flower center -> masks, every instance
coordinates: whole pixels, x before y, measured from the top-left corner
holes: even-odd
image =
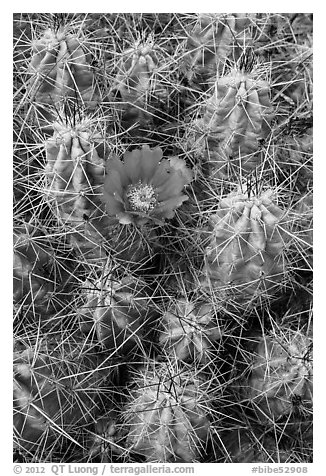
[[[131,208],[136,211],[144,212],[148,212],[148,211],[153,209],[157,203],[156,193],[154,188],[150,185],[144,184],[140,181],[135,185],[129,185],[126,195],[130,204]]]

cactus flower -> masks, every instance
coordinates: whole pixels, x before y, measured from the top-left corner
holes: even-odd
[[[190,183],[191,179],[180,167],[176,167],[167,159],[162,159],[163,154],[161,148],[151,149],[147,146],[142,146],[144,148],[125,153],[123,163],[116,155],[107,162],[107,174],[104,185],[103,197],[108,215],[117,217],[121,224],[143,224],[151,220],[161,223],[167,218],[173,218],[176,209],[189,197],[182,193],[184,186]]]

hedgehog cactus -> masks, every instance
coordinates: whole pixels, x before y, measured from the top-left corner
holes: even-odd
[[[210,426],[209,417],[208,396],[203,388],[203,383],[193,375],[180,372],[176,372],[169,368],[169,364],[162,363],[137,372],[130,394],[128,404],[124,412],[124,424],[123,428],[128,430],[127,443],[128,450],[145,456],[147,462],[193,462],[199,459],[208,439]]]
[[[102,264],[108,255],[136,264],[148,262],[152,254],[152,244],[156,237],[155,230],[143,227],[140,233],[136,228],[127,230],[120,224],[115,216],[108,216],[102,198],[105,179],[105,166],[111,171],[111,165],[114,160],[112,157],[106,162],[106,146],[103,142],[99,133],[92,132],[91,121],[86,119],[78,121],[74,115],[71,120],[54,124],[55,131],[53,136],[46,141],[47,165],[45,170],[49,184],[47,193],[55,200],[58,217],[65,227],[70,227],[69,239],[73,247],[86,262]]]
[[[152,311],[149,305],[148,286],[139,278],[134,277],[130,275],[120,279],[111,272],[107,264],[102,276],[95,284],[88,280],[84,286],[87,294],[86,302],[78,312],[81,318],[83,331],[88,333],[95,329],[97,341],[112,352],[127,352],[136,346],[141,347],[146,343],[145,339],[149,331],[148,324],[153,315]]]
[[[299,404],[305,411],[312,408],[312,371],[311,338],[299,330],[290,330],[264,336],[256,340],[256,350],[250,366],[250,373],[247,380],[241,382],[242,394],[252,402],[256,412],[262,422],[274,421],[284,416],[289,416]]]
[[[166,88],[159,80],[158,72],[160,60],[159,51],[156,47],[151,37],[149,37],[146,42],[137,41],[133,47],[123,51],[119,67],[119,71],[115,79],[113,87],[119,94],[122,103],[117,103],[123,114],[122,120],[129,126],[133,126],[137,124],[143,126],[150,125],[152,121],[151,112],[154,113],[157,105],[166,101],[168,96]]]
[[[45,143],[47,160],[46,172],[48,179],[50,192],[57,200],[62,221],[73,224],[81,222],[86,218],[100,217],[104,214],[100,209],[100,195],[104,180],[105,167],[104,148],[103,142],[97,134],[92,133],[91,122],[86,119],[76,123],[73,117],[72,124],[67,121],[58,122],[54,124],[54,135]]]
[[[217,212],[210,217],[211,232],[210,237],[210,242],[206,249],[206,260],[205,271],[211,281],[210,285],[214,288],[227,290],[231,293],[230,297],[247,305],[252,300],[273,297],[284,276],[286,263],[284,251],[287,238],[285,212],[273,202],[272,191],[268,190],[259,196],[251,196],[245,193],[232,193],[220,201]]]
[[[223,442],[226,448],[228,454],[228,458],[227,462],[238,463],[282,463],[297,462],[292,460],[291,453],[280,448],[273,437],[255,434],[250,434],[248,431],[242,430],[232,431]]]
[[[54,124],[54,134],[45,144],[46,149],[47,163],[45,170],[48,182],[47,194],[54,199],[58,216],[65,226],[70,226],[74,232],[70,234],[71,244],[81,252],[86,260],[99,259],[106,257],[102,245],[105,240],[105,231],[113,222],[107,217],[100,199],[103,189],[105,170],[105,147],[98,133],[92,133],[91,122],[87,119],[79,121],[73,116],[71,120],[62,121]]]
[[[55,283],[49,278],[49,268],[51,268],[51,259],[48,253],[41,248],[33,238],[32,234],[27,231],[25,233],[17,229],[14,236],[13,294],[13,300],[17,303],[21,302],[24,305],[28,305],[33,304],[34,309],[39,311],[44,315],[50,310],[51,297],[55,290]]]
[[[211,359],[210,355],[213,349],[214,343],[220,340],[222,335],[222,331],[219,326],[212,305],[207,303],[195,303],[183,298],[172,302],[168,309],[162,316],[162,328],[159,334],[159,341],[164,350],[173,356],[182,361],[190,362],[197,361],[204,363]]]
[[[200,82],[204,84],[216,80],[216,75],[220,72],[222,72],[228,57],[239,42],[242,43],[245,36],[244,30],[250,23],[250,19],[244,14],[216,14],[200,13],[194,26],[188,33],[188,37],[185,49],[186,50],[182,68],[185,72],[186,76],[189,81]]]
[[[269,97],[270,89],[268,82],[236,69],[229,74],[218,79],[216,83],[214,94],[205,103],[203,117],[195,121],[191,128],[195,131],[190,134],[189,145],[194,148],[195,152],[208,163],[210,173],[221,177],[230,176],[233,166],[248,173],[259,164],[259,157],[257,153],[260,147],[260,141],[267,138],[270,132],[270,123],[272,116],[272,110]]]
[[[55,29],[47,28],[41,37],[33,42],[33,54],[29,70],[31,77],[30,93],[37,103],[44,105],[46,104],[55,105],[66,97],[76,99],[87,107],[94,108],[99,100],[98,89],[95,84],[95,78],[90,64],[92,59],[89,51],[83,43],[83,41],[65,27],[61,26]]]
[[[67,436],[73,432],[77,433],[79,428],[92,422],[95,415],[96,406],[95,399],[102,377],[97,369],[99,361],[97,357],[84,353],[82,358],[80,352],[82,347],[56,344],[41,344],[29,347],[22,350],[17,350],[14,354],[14,425],[17,439],[20,446],[28,450],[44,449],[48,448],[56,442],[59,434]]]

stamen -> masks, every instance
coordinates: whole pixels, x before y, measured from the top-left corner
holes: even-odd
[[[156,192],[152,185],[144,184],[140,181],[135,185],[130,185],[127,190],[126,196],[129,202],[132,209],[136,211],[144,212],[148,212],[148,211],[153,209],[157,203]]]

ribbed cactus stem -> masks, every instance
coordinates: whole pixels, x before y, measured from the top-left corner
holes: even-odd
[[[301,407],[309,410],[312,406],[312,380],[313,376],[312,363],[311,338],[299,330],[287,330],[262,337],[256,341],[256,347],[251,364],[251,370],[248,380],[242,382],[243,389],[242,394],[251,401],[261,421],[267,421],[271,422],[292,413],[298,403]]]
[[[145,125],[151,123],[152,119],[151,114],[151,109],[155,114],[155,106],[161,102],[166,100],[168,95],[166,88],[161,82],[157,73],[160,67],[160,53],[155,44],[152,37],[150,35],[145,42],[139,40],[130,48],[123,51],[119,65],[119,69],[113,85],[114,89],[119,92],[121,99],[121,103],[116,104],[123,113],[122,119],[126,125]]]
[[[56,284],[51,277],[51,270],[53,266],[53,261],[48,253],[39,245],[34,237],[35,234],[31,228],[24,230],[17,228],[14,234],[13,273],[13,299],[15,303],[32,307],[34,311],[42,313],[42,317],[54,311],[54,308],[51,301],[54,294],[57,289]]]
[[[94,108],[99,100],[98,89],[95,84],[95,79],[93,71],[90,65],[91,59],[91,55],[82,38],[78,38],[70,29],[61,25],[58,29],[47,28],[41,37],[33,42],[33,54],[29,69],[31,76],[30,93],[37,102],[41,104],[46,104],[55,105],[65,97],[76,99],[87,107]]]
[[[73,441],[78,429],[90,423],[96,415],[95,395],[104,380],[97,368],[101,361],[96,355],[89,356],[80,354],[81,347],[76,343],[73,349],[68,345],[57,343],[48,344],[40,343],[39,345],[27,347],[14,353],[14,426],[19,444],[25,449],[34,451],[39,447],[43,450],[50,447],[60,437],[69,438]],[[85,346],[84,342],[80,345]]]
[[[203,108],[203,117],[194,121],[191,125],[192,131],[190,135],[188,146],[193,148],[201,159],[207,162],[210,173],[219,177],[224,177],[233,172],[232,167],[247,173],[260,164],[259,151],[261,141],[266,139],[270,133],[271,129],[270,125],[273,114],[270,98],[270,88],[268,82],[236,68],[229,74],[217,79],[214,93],[206,102]]]
[[[184,298],[172,302],[165,313],[163,313],[159,335],[159,341],[164,350],[179,360],[187,362],[197,362],[204,363],[212,359],[211,354],[215,343],[221,339],[222,335],[222,330],[218,324],[212,305],[204,302],[192,302]]]
[[[230,194],[220,202],[217,212],[210,217],[211,231],[209,244],[206,250],[206,259],[205,272],[210,279],[212,287],[228,289],[239,302],[259,298],[272,298],[275,294],[286,273],[285,247],[288,240],[288,233],[286,219],[286,212],[274,203],[271,189],[259,195],[248,196],[248,193],[235,192]]]
[[[95,330],[96,337],[99,343],[105,347],[116,353],[127,352],[136,346],[141,347],[146,344],[145,339],[149,329],[148,321],[152,315],[148,294],[147,295],[148,287],[140,278],[130,276],[126,276],[121,279],[109,270],[107,265],[100,279],[93,285],[89,280],[85,283],[84,287],[86,291],[86,300],[84,305],[80,308],[78,312],[81,318],[82,326],[85,332],[89,333],[91,329]]]
[[[124,414],[124,428],[128,428],[127,445],[129,450],[145,456],[147,462],[193,462],[199,459],[209,435],[210,426],[208,405],[209,399],[202,386],[203,382],[190,375],[184,375],[180,372],[176,373],[169,369],[169,364],[162,363],[140,371],[136,374]]]

